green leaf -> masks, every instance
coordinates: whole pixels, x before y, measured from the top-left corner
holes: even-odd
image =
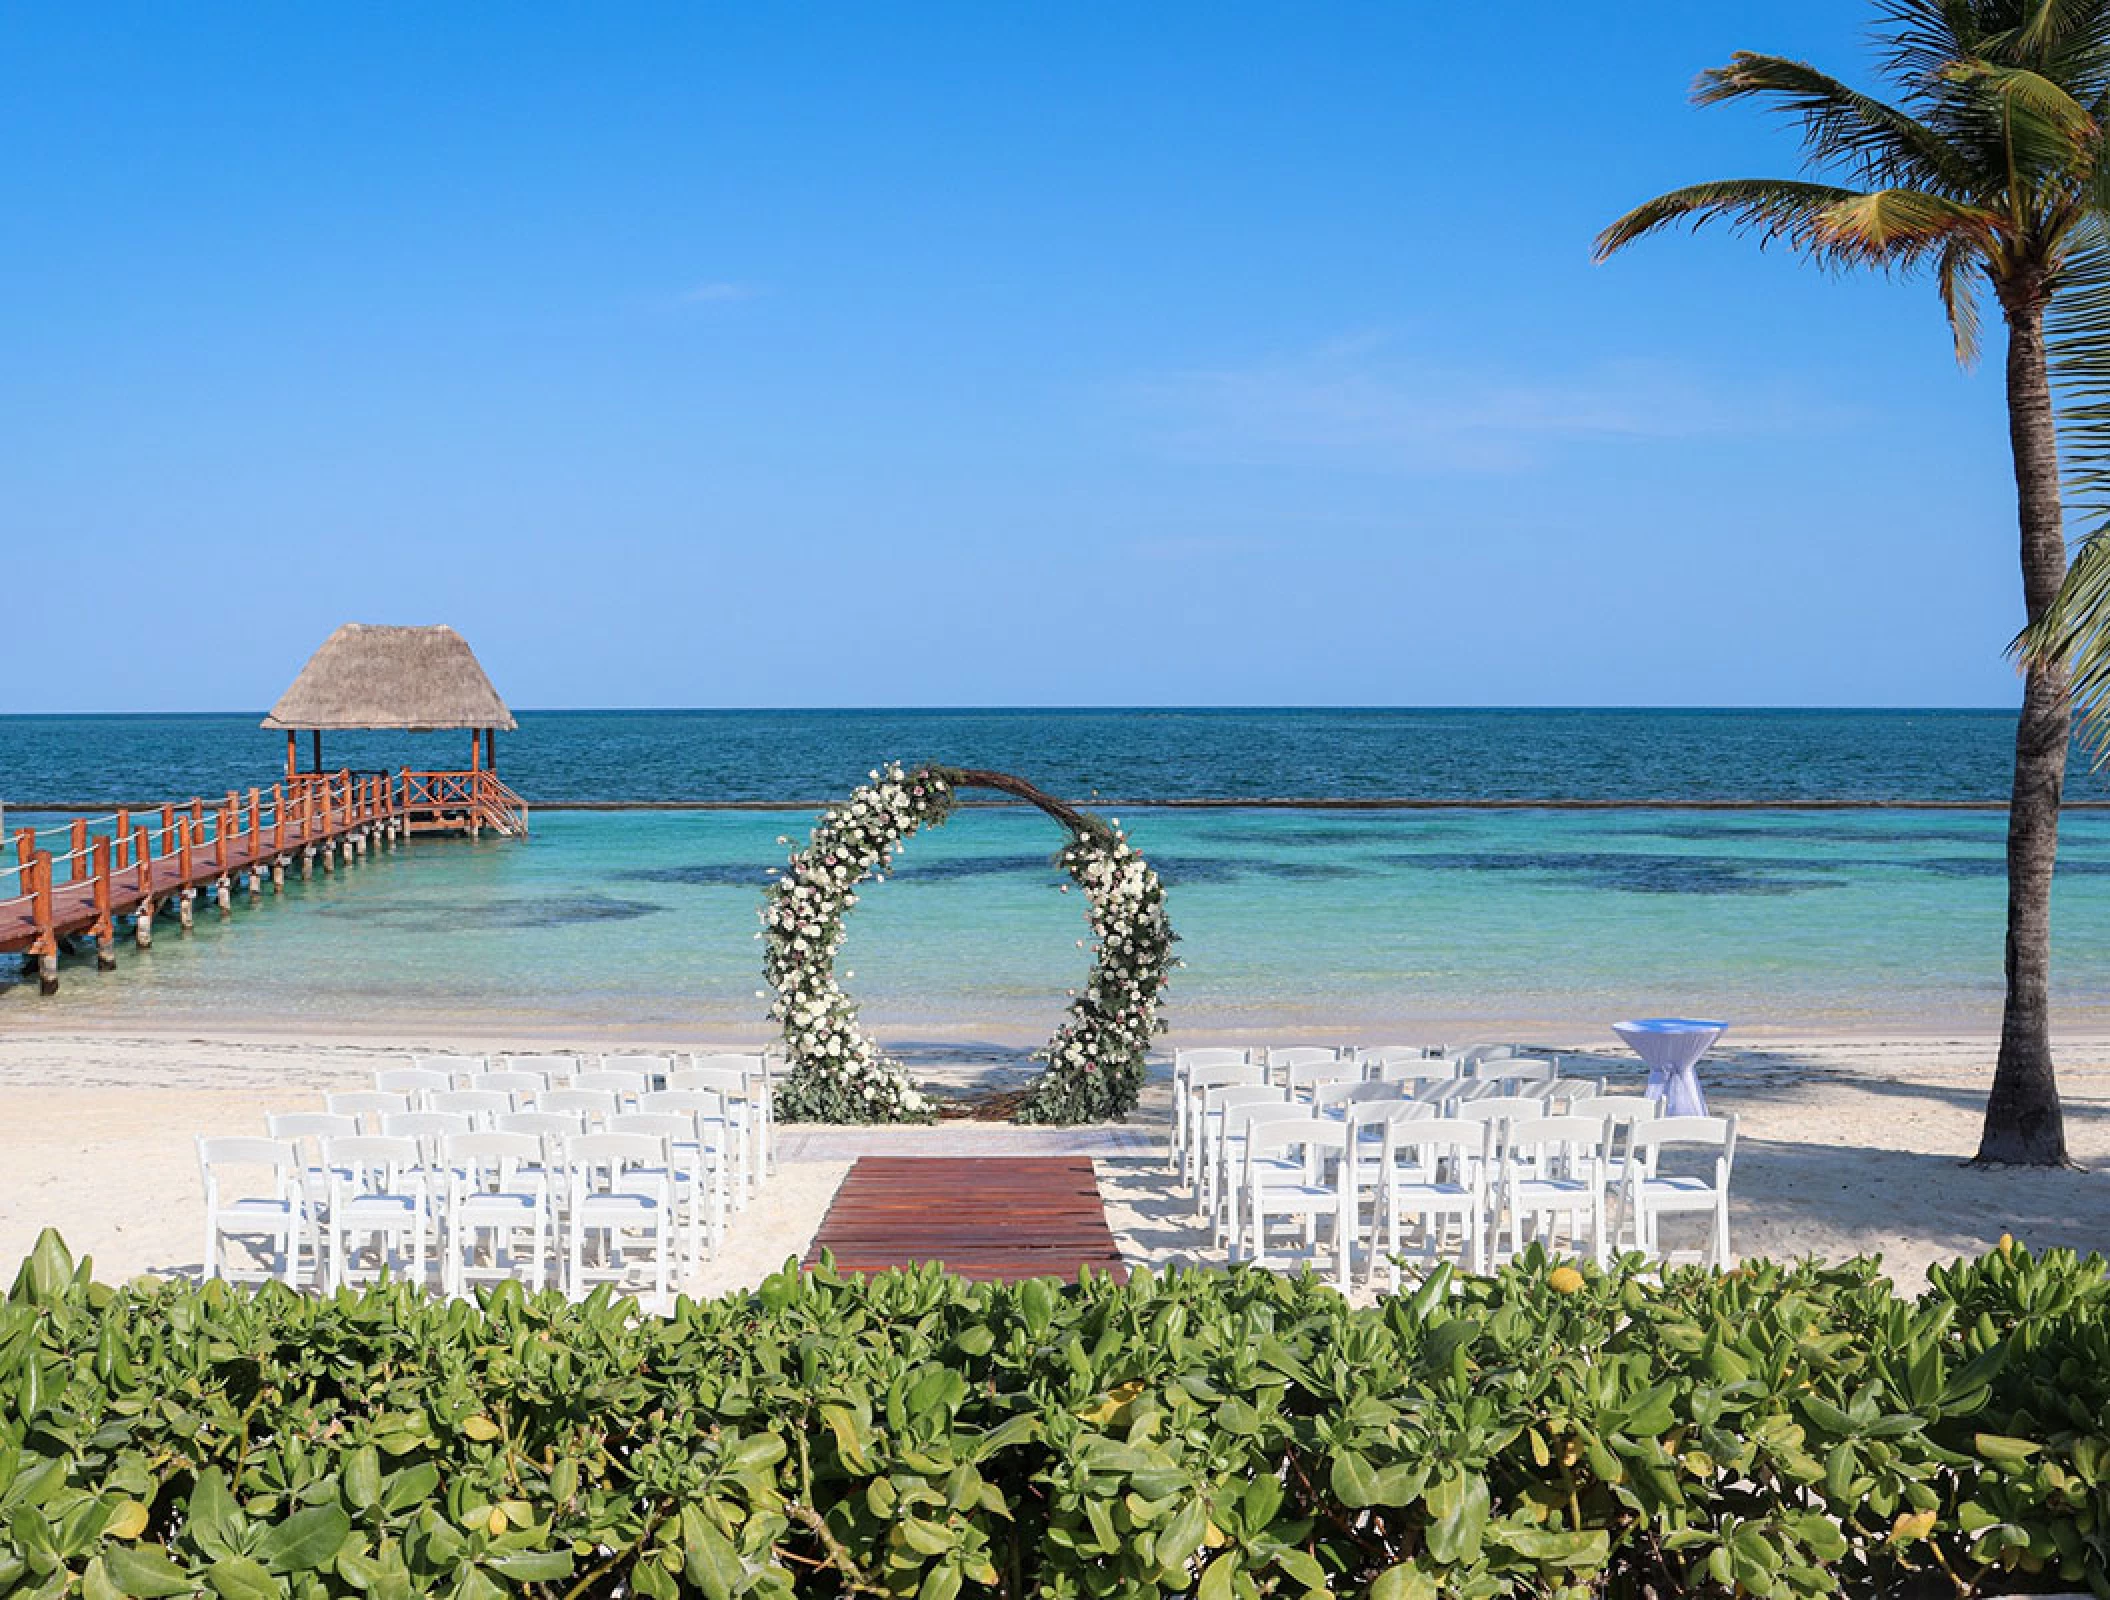
[[[1370,1587],[1368,1600],[1439,1600],[1440,1590],[1435,1577],[1412,1563],[1400,1563],[1379,1574]]]
[[[352,1509],[362,1511],[373,1508],[378,1502],[381,1488],[381,1475],[378,1451],[372,1445],[364,1445],[352,1451],[347,1458],[343,1473],[343,1484],[346,1500]]]
[[[164,1600],[168,1597],[193,1593],[200,1585],[187,1573],[158,1548],[120,1545],[112,1545],[101,1556],[108,1577],[121,1594],[137,1600]]]
[[[511,1580],[520,1583],[552,1583],[568,1578],[575,1567],[570,1551],[524,1551],[488,1558],[484,1564]]]
[[[207,1583],[221,1600],[281,1600],[285,1593],[284,1586],[270,1575],[262,1565],[246,1557],[235,1556],[216,1561],[207,1573]]]
[[[1463,1565],[1479,1558],[1491,1505],[1487,1479],[1471,1472],[1438,1483],[1429,1490],[1425,1499],[1434,1517],[1427,1530],[1428,1551],[1438,1561],[1447,1565]]]
[[[326,1504],[299,1510],[266,1532],[258,1545],[257,1556],[275,1573],[317,1572],[332,1562],[350,1534],[350,1520],[340,1505]]]
[[[1181,1568],[1201,1545],[1207,1531],[1208,1519],[1203,1502],[1198,1498],[1189,1498],[1174,1514],[1162,1531],[1157,1534],[1154,1556],[1161,1569]]]
[[[1239,1564],[1235,1553],[1226,1552],[1212,1561],[1204,1568],[1196,1593],[1196,1600],[1231,1600],[1235,1593],[1235,1580]]]
[[[1358,1453],[1344,1450],[1333,1457],[1330,1472],[1330,1486],[1335,1497],[1349,1509],[1364,1509],[1377,1503],[1376,1477],[1368,1462]]]
[[[732,1544],[711,1519],[694,1508],[685,1508],[681,1517],[684,1576],[709,1600],[730,1600],[736,1589],[745,1580],[745,1568]]]

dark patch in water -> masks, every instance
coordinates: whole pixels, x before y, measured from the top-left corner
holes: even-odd
[[[753,889],[765,886],[779,875],[777,868],[749,865],[692,864],[666,867],[625,869],[612,875],[618,880],[696,886]]]
[[[1984,831],[1953,825],[1907,826],[1875,819],[1854,823],[1786,818],[1770,822],[1711,819],[1671,819],[1621,822],[1617,831],[1628,837],[1652,837],[1704,843],[1736,839],[1824,842],[1846,845],[1889,845],[1923,843],[1981,844],[1998,833],[1997,818]]]
[[[659,914],[664,908],[647,902],[590,894],[516,897],[484,902],[472,908],[401,906],[359,907],[355,913],[362,922],[377,922],[405,931],[441,933],[457,932],[470,923],[513,929],[554,928],[596,923],[630,921]]]
[[[1896,865],[1943,877],[1966,879],[1997,878],[2005,875],[2006,867],[2004,856],[1945,856],[1899,861]],[[2060,878],[2087,876],[2110,876],[2110,862],[2069,856],[2060,857],[2055,874]]]
[[[1383,858],[1387,865],[1413,870],[1538,874],[1608,891],[1648,894],[1731,895],[1782,895],[1831,886],[1831,878],[1777,873],[1745,863],[1710,857],[1598,852],[1486,852],[1391,854]],[[1813,864],[1797,863],[1798,870],[1808,872]]]
[[[1342,863],[1247,859],[1208,856],[1152,855],[1146,857],[1168,887],[1233,883],[1250,876],[1290,881],[1335,880],[1363,876],[1360,868]]]

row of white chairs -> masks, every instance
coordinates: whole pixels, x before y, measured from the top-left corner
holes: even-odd
[[[635,1256],[655,1297],[666,1298],[675,1247],[684,1240],[692,1273],[708,1230],[714,1240],[724,1221],[724,1162],[681,1116],[631,1112],[608,1131],[552,1133],[514,1129],[481,1132],[289,1133],[279,1137],[200,1137],[197,1143],[206,1194],[206,1277],[223,1276],[224,1245],[236,1238],[272,1245],[272,1275],[298,1288],[316,1280],[326,1293],[385,1270],[420,1285],[436,1259],[441,1293],[460,1297],[475,1282],[515,1277],[533,1288],[554,1285],[580,1297],[602,1282],[627,1285]],[[262,1169],[266,1182],[226,1193],[222,1181],[240,1168]],[[302,1149],[310,1138],[319,1143],[319,1161]]]
[[[1713,1219],[1705,1258],[1719,1266],[1729,1260],[1728,1201],[1736,1138],[1736,1118],[1601,1115],[1582,1107],[1572,1114],[1442,1118],[1430,1104],[1372,1097],[1347,1103],[1337,1117],[1322,1108],[1281,1102],[1241,1107],[1227,1125],[1238,1144],[1238,1182],[1228,1186],[1225,1216],[1231,1258],[1269,1265],[1279,1223],[1301,1224],[1303,1255],[1318,1257],[1318,1223],[1326,1221],[1333,1279],[1344,1294],[1352,1286],[1356,1250],[1364,1250],[1372,1277],[1382,1255],[1396,1287],[1408,1223],[1420,1230],[1422,1254],[1432,1262],[1459,1236],[1467,1269],[1484,1272],[1506,1226],[1510,1253],[1521,1252],[1530,1239],[1602,1262],[1615,1245],[1621,1223],[1607,1218],[1607,1195],[1617,1199],[1640,1250],[1661,1255],[1660,1219],[1667,1214],[1701,1212]],[[1667,1170],[1663,1157],[1682,1148],[1702,1155],[1701,1172]]]
[[[1459,1047],[1395,1044],[1359,1047],[1307,1046],[1268,1047],[1204,1046],[1176,1050],[1173,1069],[1173,1135],[1170,1166],[1191,1180],[1194,1158],[1189,1136],[1189,1101],[1195,1075],[1230,1068],[1262,1067],[1265,1080],[1291,1088],[1309,1088],[1326,1082],[1376,1080],[1415,1083],[1462,1079],[1504,1087],[1475,1090],[1479,1093],[1507,1092],[1511,1086],[1561,1077],[1564,1062],[1559,1054],[1512,1044],[1483,1044]]]
[[[740,1104],[739,1113],[752,1141],[755,1172],[774,1171],[774,1070],[768,1052],[620,1053],[591,1055],[561,1052],[496,1055],[427,1054],[413,1057],[410,1066],[379,1069],[375,1075],[375,1090],[407,1095],[415,1109],[441,1109],[435,1098],[446,1094],[503,1092],[514,1096],[516,1108],[524,1108],[546,1090],[607,1088],[627,1102],[646,1091],[721,1081]]]

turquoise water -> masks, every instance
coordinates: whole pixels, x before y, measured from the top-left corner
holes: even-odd
[[[2004,887],[1999,813],[1618,811],[1200,812],[1143,808],[1119,814],[1164,876],[1184,959],[1166,1013],[1179,1031],[1334,1029],[1437,1037],[1481,1026],[1593,1026],[1635,1013],[1694,1013],[1776,1028],[1991,1028],[1997,1024]],[[756,909],[768,870],[811,824],[810,812],[548,812],[527,842],[426,841],[219,920],[207,909],[187,939],[164,922],[150,954],[122,947],[115,975],[71,960],[56,998],[19,983],[0,989],[0,1026],[232,1026],[669,1038],[762,1030]],[[1047,1033],[1085,968],[1083,910],[1049,865],[1058,832],[1035,812],[977,809],[914,842],[896,879],[868,888],[844,957],[871,1024],[892,1042],[984,1038],[1025,1044]],[[2065,1027],[2110,1027],[2110,814],[2069,816],[2055,908],[2058,1021]]]

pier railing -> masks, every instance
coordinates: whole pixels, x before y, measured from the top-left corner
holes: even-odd
[[[467,831],[473,834],[488,830],[510,837],[524,837],[529,829],[526,803],[493,773],[480,769],[465,771],[404,773],[401,803],[412,831]]]

